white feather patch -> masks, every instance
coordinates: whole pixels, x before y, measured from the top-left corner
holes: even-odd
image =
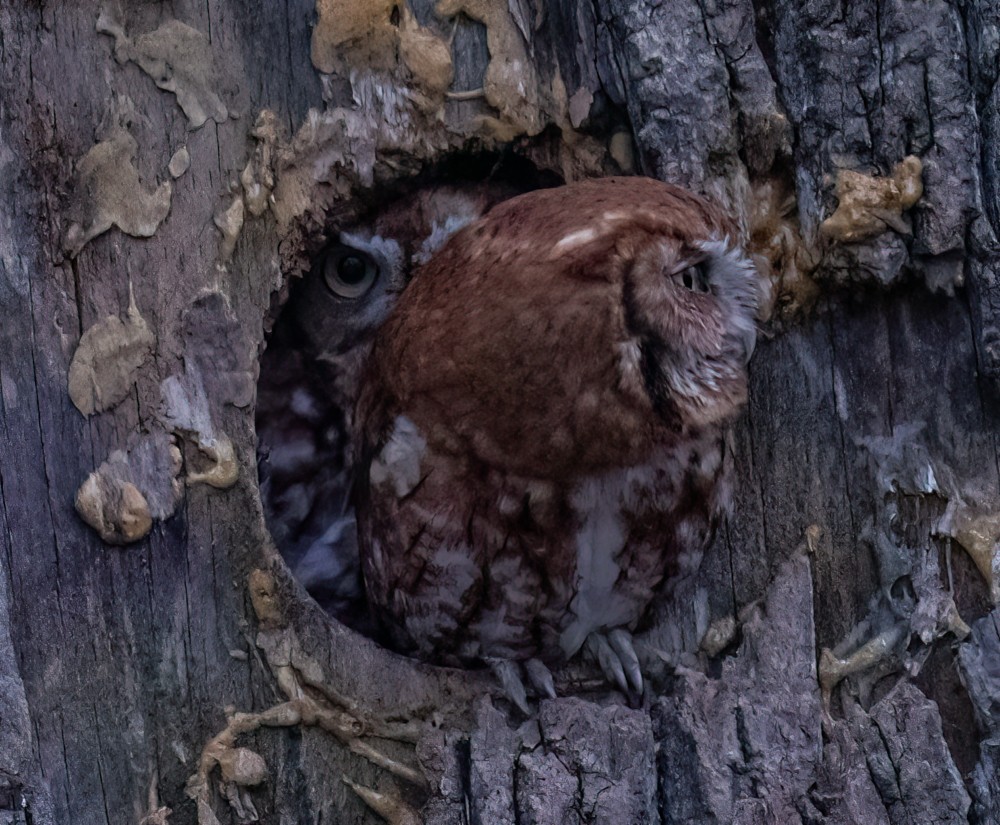
[[[622,510],[632,508],[640,491],[653,483],[656,470],[650,465],[619,470],[584,481],[573,497],[572,505],[577,512],[587,514],[576,536],[577,558],[577,592],[570,607],[575,618],[560,636],[560,645],[568,658],[578,651],[592,632],[628,625],[636,619],[636,605],[633,600],[616,591],[616,585],[621,569],[618,561],[628,539],[621,517]]]
[[[414,264],[421,265],[427,263],[452,235],[479,217],[479,211],[473,209],[470,203],[466,213],[447,216],[443,223],[435,220],[432,226],[431,233],[422,242],[419,249],[413,256]]]
[[[729,334],[742,338],[749,345],[750,353],[756,337],[756,314],[763,298],[764,283],[751,260],[742,249],[726,240],[714,238],[699,244],[700,249],[707,254],[710,270],[709,279],[718,300],[729,307],[727,318],[730,325]]]
[[[565,236],[556,243],[552,252],[561,253],[593,241],[597,236],[596,230],[592,228],[588,228],[573,232]]]
[[[426,450],[426,441],[414,423],[405,416],[398,416],[395,421],[393,430],[382,450],[373,460],[370,466],[370,481],[375,487],[390,483],[396,496],[401,498],[411,492],[419,483],[421,476],[421,461]]]

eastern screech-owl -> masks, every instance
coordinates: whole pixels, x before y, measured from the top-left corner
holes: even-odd
[[[415,186],[389,199],[381,198],[371,211],[339,229],[316,257],[313,268],[293,288],[290,300],[276,323],[262,358],[257,403],[257,429],[260,445],[259,477],[264,510],[270,532],[296,577],[328,612],[347,624],[371,632],[360,576],[354,514],[349,498],[352,459],[351,420],[357,396],[357,381],[375,330],[384,319],[414,266],[427,261],[450,234],[483,214],[493,204],[520,191],[502,174],[483,181]]]
[[[586,644],[620,684],[642,687],[629,636],[664,580],[696,562],[727,502],[725,429],[747,398],[746,366],[755,342],[759,281],[727,218],[707,201],[676,187],[645,178],[609,178],[531,192],[506,201],[450,237],[416,273],[377,333],[362,381],[356,415],[361,453],[355,485],[362,566],[370,603],[396,649],[447,665],[494,660],[561,665]]]

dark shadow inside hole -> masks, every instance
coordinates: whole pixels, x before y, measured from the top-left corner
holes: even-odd
[[[378,636],[367,606],[360,569],[351,490],[353,455],[352,419],[357,386],[374,332],[417,267],[454,232],[494,205],[520,193],[561,183],[557,175],[540,171],[513,150],[501,153],[458,153],[404,181],[398,181],[358,195],[355,201],[336,215],[360,216],[344,221],[334,216],[310,242],[311,267],[308,272],[294,273],[288,300],[277,316],[261,358],[256,414],[259,483],[266,521],[272,537],[293,574],[322,607],[337,620],[369,636]]]

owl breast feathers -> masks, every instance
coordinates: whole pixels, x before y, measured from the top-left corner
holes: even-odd
[[[662,581],[696,562],[726,501],[724,430],[746,400],[746,363],[754,347],[758,278],[724,214],[688,191],[645,178],[609,178],[533,192],[508,200],[457,233],[419,270],[376,336],[357,405],[361,476],[356,483],[362,564],[370,602],[394,646],[425,659],[454,665],[489,658],[529,659],[557,665],[575,654],[591,634],[636,627]]]

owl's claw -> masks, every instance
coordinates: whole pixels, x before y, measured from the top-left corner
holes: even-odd
[[[518,666],[515,662],[505,659],[489,659],[487,661],[497,678],[506,695],[518,708],[526,716],[530,716],[530,710],[528,706],[526,692]]]
[[[530,683],[538,695],[552,699],[556,699],[557,695],[555,689],[553,677],[549,669],[541,660],[532,658],[526,661],[524,667]]]
[[[496,676],[508,699],[526,716],[530,715],[524,681],[521,675],[526,675],[530,685],[537,696],[555,699],[557,695],[555,689],[553,677],[547,666],[540,659],[530,659],[523,663],[523,668],[516,662],[504,659],[489,659],[488,663]]]
[[[593,633],[587,639],[586,648],[598,663],[610,684],[617,686],[626,696],[643,693],[643,678],[637,655],[633,646],[631,634],[620,628],[607,634]]]
[[[612,631],[608,636],[608,641],[613,651],[617,654],[629,682],[637,694],[643,694],[643,678],[638,658],[633,645],[631,634],[621,627]]]
[[[617,686],[623,693],[628,694],[628,685],[622,663],[618,655],[610,646],[607,638],[603,634],[593,633],[587,638],[586,647],[599,665],[610,683]]]

